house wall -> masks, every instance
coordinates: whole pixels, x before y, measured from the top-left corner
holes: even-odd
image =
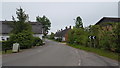
[[[68,31],[65,35],[65,41],[69,40],[68,39]]]
[[[9,39],[9,36],[5,35],[7,36],[0,36],[0,41],[5,41]]]
[[[62,37],[62,42],[63,41],[65,41],[65,37]],[[53,37],[56,39],[61,38],[61,37]]]
[[[34,34],[33,36],[35,37],[39,37],[40,39],[44,39],[42,38],[43,34]]]
[[[0,37],[0,41],[4,41],[2,40],[7,41],[8,40],[10,36],[6,35],[5,36],[1,35]],[[32,35],[35,37],[39,37],[41,40],[43,35],[44,34],[36,34]]]
[[[60,37],[55,37],[53,38],[58,39]]]
[[[63,38],[62,36],[62,41],[66,41],[64,36]]]

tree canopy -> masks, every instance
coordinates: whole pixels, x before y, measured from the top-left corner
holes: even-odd
[[[75,20],[75,27],[78,28],[83,28],[83,25],[82,20],[80,16],[78,16]]]
[[[20,7],[19,10],[18,8],[16,12],[17,16],[17,20],[12,16],[13,21],[10,25],[13,29],[10,35],[10,39],[7,41],[10,41],[12,46],[13,43],[19,43],[20,44],[20,48],[29,48],[33,46],[34,45],[36,44],[33,44],[34,40],[34,38],[32,34],[34,34],[32,32],[32,28],[30,24],[29,25],[27,21],[28,15],[24,13],[26,12]]]
[[[16,13],[17,15],[17,19],[16,21],[15,17],[12,16],[13,22],[9,25],[13,28],[12,33],[16,34],[19,33],[20,33],[25,30],[27,30],[31,32],[32,28],[30,24],[27,23],[28,15],[24,13],[26,12],[20,7],[21,8],[17,9]]]
[[[50,20],[45,16],[41,17],[37,16],[36,19],[36,21],[41,23],[43,26],[43,31],[44,35],[47,35],[48,34],[48,30],[50,30],[51,24]]]

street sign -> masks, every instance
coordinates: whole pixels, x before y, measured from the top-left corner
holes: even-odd
[[[18,52],[19,50],[19,43],[14,43],[13,46],[12,52]]]
[[[93,36],[93,39],[97,38],[95,37],[97,36]]]
[[[92,36],[89,36],[89,38],[90,40]]]
[[[95,39],[97,37],[95,36],[89,36],[89,39]]]

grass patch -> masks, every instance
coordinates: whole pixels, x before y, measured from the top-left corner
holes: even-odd
[[[112,52],[100,49],[87,47],[73,44],[68,44],[68,45],[73,47],[76,48],[90,52],[96,53],[97,54],[101,56],[107,57],[115,60],[120,61],[120,59],[117,58],[119,58],[119,54],[117,53]]]
[[[7,50],[7,52],[5,53],[5,51],[2,51],[2,54],[7,54],[11,54],[12,52],[12,50]]]

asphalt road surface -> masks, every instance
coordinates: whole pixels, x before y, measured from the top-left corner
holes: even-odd
[[[54,41],[48,40],[46,40],[46,44],[45,45],[41,47],[41,46],[30,49],[28,49],[18,53],[8,54],[2,56],[3,60],[2,61],[2,65],[5,66],[117,66],[118,64],[118,62],[114,60],[112,60],[108,58],[96,55],[97,54],[92,53],[77,49],[71,47],[66,45],[65,43],[59,43]]]

